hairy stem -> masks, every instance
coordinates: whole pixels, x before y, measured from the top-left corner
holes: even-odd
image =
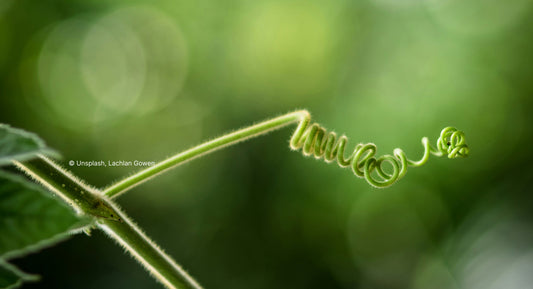
[[[167,170],[209,153],[219,150],[227,146],[238,143],[251,138],[265,134],[269,132],[300,121],[305,118],[309,118],[309,112],[305,110],[300,110],[283,115],[233,132],[204,143],[177,154],[146,169],[140,171],[127,178],[112,185],[102,191],[104,195],[113,198],[148,180],[153,177]]]
[[[158,280],[168,288],[177,289],[201,289],[200,285],[181,268],[171,257],[166,254],[137,227],[118,206],[95,189],[87,185],[52,161],[41,155],[36,159],[22,162],[14,161],[15,165],[58,196],[75,209],[78,214],[94,218],[94,224],[105,232],[122,246]]]
[[[421,140],[424,148],[424,153],[421,159],[417,161],[410,160],[400,148],[395,149],[392,155],[388,154],[376,156],[377,148],[375,144],[371,143],[364,144],[360,143],[355,146],[351,154],[346,154],[347,137],[343,135],[339,137],[333,132],[327,130],[317,123],[311,123],[310,114],[305,110],[299,110],[250,126],[222,136],[180,153],[141,171],[114,184],[103,190],[104,195],[113,198],[167,170],[206,154],[213,152],[222,148],[291,124],[298,121],[298,125],[291,138],[290,147],[294,150],[301,150],[305,156],[313,156],[318,159],[323,159],[327,162],[336,161],[341,168],[351,167],[353,173],[358,177],[366,179],[369,184],[377,188],[389,187],[405,175],[409,166],[416,167],[422,166],[428,161],[430,154],[440,157],[446,155],[450,158],[465,157],[469,154],[469,149],[465,142],[464,133],[452,127],[445,127],[437,141],[437,148],[432,147],[426,137]]]

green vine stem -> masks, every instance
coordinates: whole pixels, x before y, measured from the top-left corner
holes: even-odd
[[[283,115],[242,129],[230,133],[199,145],[185,151],[177,154],[150,167],[140,171],[114,184],[103,190],[103,194],[112,198],[117,196],[161,173],[167,170],[209,153],[219,150],[227,146],[241,142],[253,137],[265,134],[269,132],[300,121],[304,119],[310,118],[310,114],[305,110],[300,110]]]
[[[408,166],[418,167],[426,163],[430,155],[442,156],[446,155],[450,158],[466,157],[470,151],[465,141],[464,133],[451,127],[443,129],[437,141],[437,149],[431,146],[427,138],[421,139],[425,150],[421,159],[417,161],[409,160],[401,149],[395,149],[392,155],[385,155],[375,158],[377,148],[373,143],[357,144],[351,154],[345,155],[347,137],[343,135],[339,137],[334,133],[328,131],[316,123],[311,123],[310,114],[305,110],[299,110],[229,133],[180,153],[114,184],[103,191],[90,187],[52,161],[41,155],[36,159],[22,162],[14,161],[15,165],[69,204],[81,215],[92,217],[96,225],[125,248],[129,252],[158,280],[168,288],[183,289],[198,289],[202,288],[181,267],[153,243],[109,198],[113,198],[167,170],[194,159],[225,147],[294,123],[298,125],[290,140],[290,147],[294,150],[301,150],[306,157],[312,155],[318,159],[323,159],[327,162],[336,161],[340,167],[350,167],[357,177],[365,178],[372,186],[381,188],[390,186],[405,175]],[[384,164],[389,164],[389,169],[384,168]]]
[[[76,210],[78,214],[94,218],[94,224],[105,232],[122,246],[158,280],[168,288],[177,289],[201,289],[200,285],[181,268],[171,257],[166,254],[137,227],[118,206],[94,188],[90,187],[49,159],[41,155],[35,159],[22,162],[14,161],[15,165],[58,196]]]
[[[311,117],[307,110],[299,110],[233,132],[214,139],[175,155],[116,183],[103,190],[103,194],[112,198],[121,194],[163,172],[201,156],[215,151],[230,145],[238,143],[253,137],[258,136],[294,123],[299,122],[298,126],[291,138],[290,145],[293,150],[301,149],[305,156],[313,155],[317,158],[323,158],[327,163],[336,160],[340,167],[351,167],[353,172],[356,176],[365,178],[369,184],[378,188],[382,188],[390,186],[406,174],[408,166],[418,167],[426,163],[430,154],[438,156],[446,155],[450,158],[466,157],[470,151],[466,144],[463,132],[451,127],[443,129],[437,143],[437,148],[433,148],[426,137],[421,140],[425,150],[423,157],[418,161],[409,160],[401,149],[394,149],[394,155],[386,155],[375,158],[377,148],[373,143],[361,144],[356,145],[351,155],[345,158],[345,149],[347,141],[347,137],[343,135],[338,138],[334,132],[329,132],[318,124],[310,122]],[[385,162],[392,166],[392,172],[387,173],[384,167]]]

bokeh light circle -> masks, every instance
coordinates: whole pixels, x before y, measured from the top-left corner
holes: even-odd
[[[509,208],[507,201],[500,201],[496,204],[482,203],[478,211],[471,214],[447,241],[437,250],[419,261],[413,280],[413,289],[431,288],[435,284],[440,284],[439,288],[448,289],[464,288],[475,289],[496,289],[501,288],[512,289],[529,288],[533,281],[531,271],[533,267],[533,248],[530,244],[533,240],[533,233],[531,229],[531,223],[524,219],[522,215]]]
[[[50,118],[68,127],[77,128],[95,124],[104,124],[127,115],[150,113],[166,106],[178,96],[182,88],[187,70],[187,52],[184,38],[175,21],[160,11],[144,7],[125,7],[99,15],[79,16],[56,24],[47,35],[39,54],[37,64],[37,75],[41,96],[46,104]],[[35,94],[28,101],[34,101]]]
[[[115,111],[125,111],[130,109],[138,100],[142,92],[147,72],[144,48],[140,40],[130,28],[113,17],[106,17],[91,26],[82,43],[80,62],[82,79],[90,94],[97,100],[100,105]]]

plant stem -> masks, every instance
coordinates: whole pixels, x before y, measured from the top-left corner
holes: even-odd
[[[300,110],[283,115],[233,132],[214,139],[177,154],[146,169],[142,170],[127,178],[112,185],[102,191],[103,194],[111,198],[115,197],[146,181],[155,176],[167,170],[206,154],[211,153],[227,146],[241,142],[250,138],[265,134],[273,130],[279,129],[290,124],[297,122],[305,118],[309,118],[309,112],[305,110]]]
[[[201,289],[202,287],[169,256],[166,254],[151,240],[122,212],[112,205],[115,209],[123,221],[119,222],[108,219],[100,219],[97,223],[98,227],[107,233],[111,238],[115,240],[121,245],[151,273],[154,277],[168,288],[178,289]]]
[[[73,175],[45,157],[40,155],[39,158],[22,162],[14,161],[15,165],[58,196],[77,211],[81,215],[92,217],[95,221],[95,225],[101,229],[120,244],[158,280],[168,288],[175,289],[201,289],[200,285],[189,276],[171,257],[167,255],[152,241],[110,200],[95,189],[85,184]]]
[[[15,165],[58,196],[73,208],[78,214],[93,217],[96,225],[120,244],[158,280],[168,288],[177,289],[201,289],[200,285],[181,268],[171,257],[167,255],[136,226],[118,206],[107,197],[112,198],[161,173],[178,165],[233,144],[241,142],[249,138],[259,136],[309,117],[309,112],[302,110],[290,113],[238,130],[202,144],[167,159],[151,167],[141,171],[109,187],[102,192],[87,185],[70,173],[49,159],[41,155],[36,159],[23,162],[14,161]]]

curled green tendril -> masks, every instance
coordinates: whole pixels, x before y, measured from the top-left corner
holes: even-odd
[[[341,168],[350,167],[355,175],[361,178],[365,178],[370,185],[379,188],[384,188],[390,186],[400,179],[406,174],[408,166],[418,167],[426,163],[430,154],[437,156],[447,155],[450,158],[465,157],[469,154],[469,149],[465,141],[464,133],[452,127],[447,127],[442,130],[440,136],[437,141],[437,149],[431,146],[427,137],[422,138],[422,143],[425,149],[423,157],[418,161],[413,161],[408,159],[404,151],[398,148],[393,151],[393,155],[384,155],[379,157],[375,157],[377,150],[376,144],[370,143],[364,144],[360,143],[356,145],[352,153],[349,157],[345,158],[345,149],[348,139],[343,135],[339,137],[333,132],[329,132],[318,124],[310,122],[310,116],[302,118],[289,143],[292,149],[297,150],[301,148],[304,155],[307,156],[313,155],[316,159],[323,159],[329,163],[335,160]],[[388,163],[392,169],[392,172],[386,172],[384,168],[384,163]]]

